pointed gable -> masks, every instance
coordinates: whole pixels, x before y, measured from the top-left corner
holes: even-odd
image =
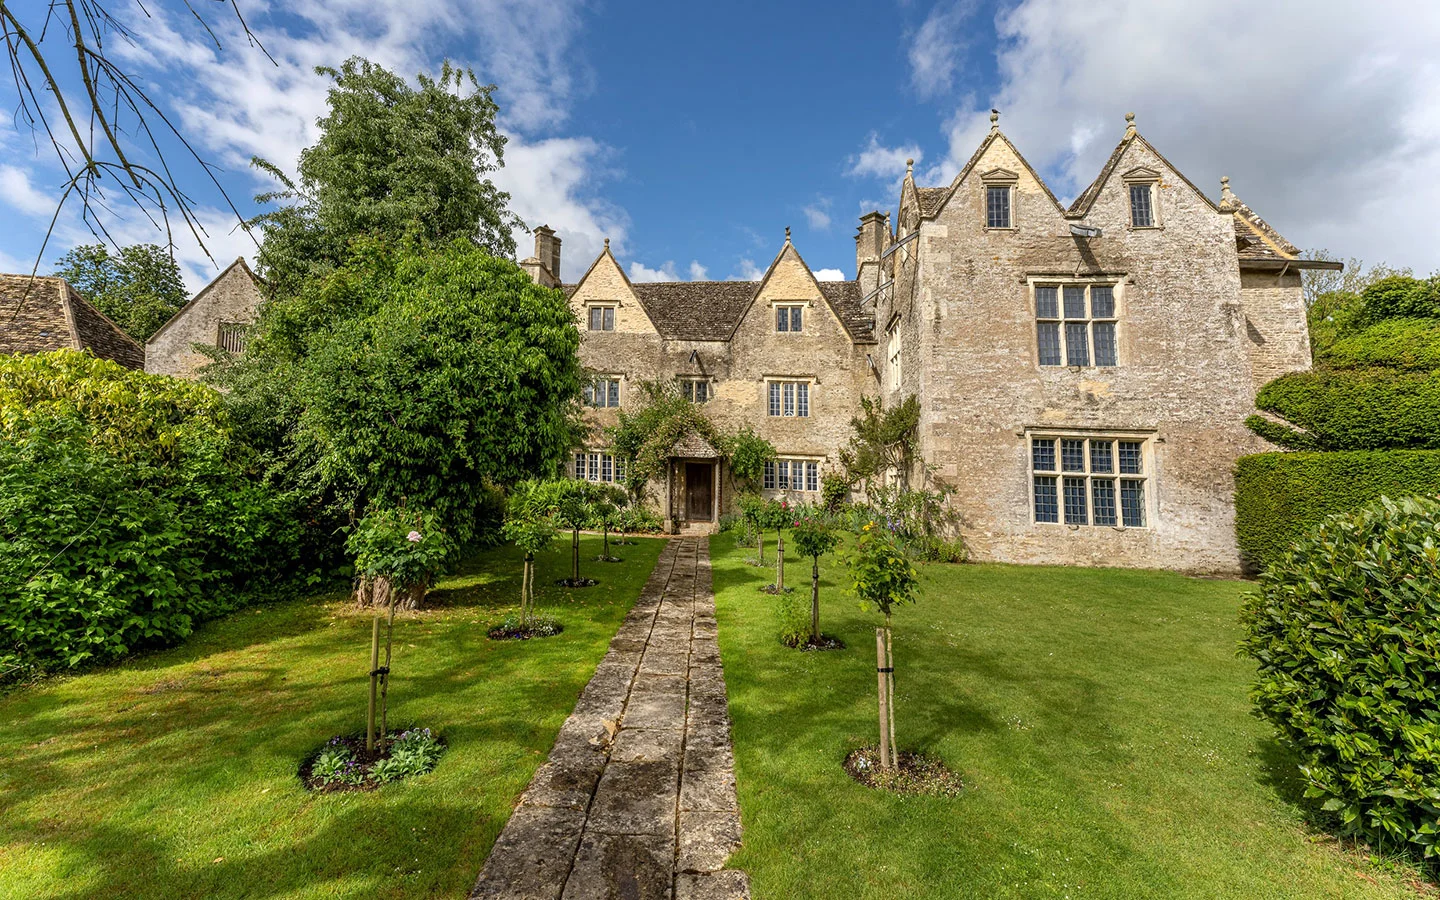
[[[852,340],[860,342],[873,340],[873,320],[866,315],[859,302],[859,291],[857,282],[825,283],[839,285],[851,285],[850,289],[838,286],[826,291],[790,241],[787,228],[786,241],[758,284],[744,314],[731,331],[731,340],[743,320],[760,307],[768,311],[770,303],[789,301],[804,301],[829,312],[829,318]]]
[[[597,304],[615,306],[614,331],[625,333],[658,333],[659,329],[641,302],[636,289],[611,251],[607,238],[604,249],[574,286],[565,288],[572,309],[579,319],[582,331],[587,329],[588,307]]]
[[[997,126],[998,116],[992,114],[992,128],[947,188],[917,188],[917,196],[924,196],[924,202],[919,203],[921,217],[936,218],[961,186],[974,180],[1014,184],[1021,193],[1043,195],[1055,212],[1063,214],[1064,209],[1049,187],[1008,138]],[[938,192],[927,196],[922,192]]]
[[[1088,214],[1100,193],[1121,168],[1126,159],[1131,161],[1131,167],[1124,170],[1123,179],[1163,180],[1165,170],[1173,175],[1214,211],[1220,212],[1215,203],[1147,141],[1139,133],[1135,127],[1133,114],[1127,114],[1127,130],[1096,178],[1076,199],[1065,213],[1070,218],[1082,218]],[[1157,164],[1164,169],[1156,169]]]

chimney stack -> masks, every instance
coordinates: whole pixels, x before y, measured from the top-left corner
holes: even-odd
[[[881,277],[881,256],[886,248],[889,236],[885,216],[876,210],[862,216],[856,238],[856,276],[862,296],[867,295],[879,286]]]
[[[560,283],[560,262],[561,240],[550,227],[543,225],[534,229],[535,241],[535,251],[534,256],[521,260],[520,265],[536,283],[546,287],[558,287]]]

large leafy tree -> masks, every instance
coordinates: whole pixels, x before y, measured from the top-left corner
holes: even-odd
[[[511,232],[519,223],[506,207],[508,197],[487,176],[502,165],[506,137],[496,129],[497,105],[492,98],[494,85],[481,86],[471,71],[444,64],[438,79],[418,75],[418,86],[362,58],[350,58],[337,69],[322,66],[316,70],[334,79],[328,98],[329,114],[319,120],[320,139],[301,153],[295,180],[272,163],[256,158],[255,165],[282,183],[285,189],[256,198],[282,205],[254,220],[266,230],[258,262],[274,291],[281,296],[298,294],[305,279],[337,267],[347,256],[347,245],[359,236],[372,235],[396,239],[407,232],[424,243],[438,245],[462,238],[499,256],[512,257],[516,248]]]
[[[534,284],[515,263],[494,257],[465,239],[436,247],[414,238],[393,245],[373,238],[355,242],[350,258],[326,277],[304,281],[296,298],[279,298],[265,305],[246,355],[219,371],[237,418],[257,442],[271,448],[271,475],[326,500],[340,516],[359,515],[376,506],[433,510],[459,545],[473,537],[476,511],[486,503],[490,486],[554,473],[573,442],[582,374],[577,355],[579,332],[563,294]]]
[[[187,294],[179,268],[171,254],[157,244],[139,244],[127,246],[113,253],[103,243],[76,246],[59,259],[54,274],[65,279],[98,309],[138,341],[145,342],[186,303]]]

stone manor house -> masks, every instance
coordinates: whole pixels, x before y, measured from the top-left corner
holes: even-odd
[[[603,482],[622,475],[604,445],[603,430],[648,380],[674,380],[724,428],[748,423],[774,444],[780,457],[763,475],[766,492],[817,501],[821,473],[836,466],[862,396],[880,396],[889,406],[914,393],[921,403],[920,456],[932,480],[952,485],[963,536],[977,559],[1031,563],[1138,566],[1227,573],[1241,569],[1233,528],[1233,466],[1237,457],[1268,448],[1243,425],[1259,386],[1279,375],[1311,366],[1300,271],[1336,265],[1309,260],[1234,195],[1224,178],[1218,204],[1187,179],[1136,131],[1132,114],[1123,137],[1094,182],[1066,209],[999,128],[993,112],[991,131],[950,185],[919,188],[907,170],[895,222],[875,211],[859,220],[854,281],[818,282],[788,237],[760,282],[632,283],[607,246],[576,285],[559,284],[561,238],[544,226],[535,231],[535,255],[520,263],[538,283],[563,288],[581,324],[581,360],[594,376],[585,398],[594,444],[574,453],[573,475]],[[715,449],[694,435],[676,448],[669,483],[653,486],[663,516],[704,527],[732,508],[734,488]]]

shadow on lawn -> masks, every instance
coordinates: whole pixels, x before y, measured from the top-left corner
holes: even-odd
[[[82,842],[67,842],[67,851],[107,877],[122,858],[127,869],[115,881],[133,897],[136,884],[144,884],[145,896],[189,898],[319,895],[387,896],[430,895],[443,888],[468,887],[468,873],[484,862],[462,836],[499,831],[504,822],[469,807],[418,797],[389,812],[389,819],[396,829],[377,828],[373,811],[361,804],[338,810],[302,838],[240,858],[177,860],[167,846],[145,829],[97,823]],[[87,900],[96,896],[96,884],[46,896],[52,900]],[[427,859],[436,856],[449,857],[455,864],[437,869]],[[427,823],[423,834],[408,825],[416,820]],[[406,875],[423,873],[424,879],[406,884]],[[113,855],[114,848],[124,848],[124,857]],[[464,886],[445,883],[463,879]],[[423,810],[403,808],[423,804]]]

